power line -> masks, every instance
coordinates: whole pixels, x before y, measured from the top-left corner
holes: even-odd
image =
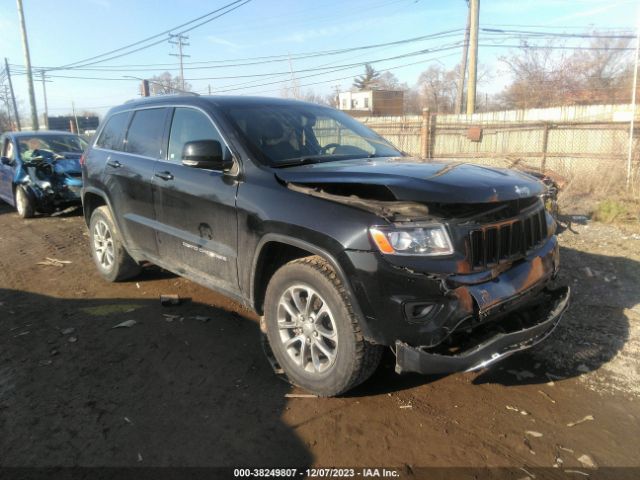
[[[73,66],[87,66],[125,56],[151,47],[164,42],[164,38],[160,40],[136,49],[114,56],[97,60],[97,59],[119,52],[123,51],[135,46],[140,45],[149,41],[166,35],[176,30],[199,21],[216,13],[223,12],[219,14],[180,32],[176,33],[180,35],[199,27],[229,13],[243,6],[253,0],[235,0],[213,11],[177,26],[128,45],[110,51],[68,64],[58,67],[49,68],[53,70],[68,69]],[[226,11],[222,11],[228,8]]]
[[[432,39],[445,38],[455,36],[463,29],[454,29],[434,33],[427,35],[378,44],[372,44],[340,49],[305,52],[291,55],[292,60],[298,60],[325,56],[338,55],[360,50],[367,50],[390,46],[394,46],[417,42]],[[220,60],[211,60],[195,62],[184,62],[185,69],[229,68],[229,67],[250,66],[266,63],[288,62],[289,54],[276,55]],[[144,71],[144,69],[134,67],[171,67],[175,64],[167,63],[160,63],[156,64],[121,65],[107,66],[104,65],[91,68],[75,67],[64,70],[102,71]],[[210,64],[228,63],[226,62],[249,62],[247,63],[238,63],[216,66],[191,67],[188,65]],[[52,67],[33,67],[39,69],[52,70]],[[16,67],[24,68],[22,65],[11,65]],[[158,69],[152,68],[148,70],[156,71]],[[64,68],[55,68],[61,70]]]
[[[416,56],[459,48],[460,42],[452,44],[410,52],[399,55],[354,63],[341,65],[330,67],[319,67],[296,70],[292,72],[291,71],[260,74],[237,75],[233,76],[207,77],[202,77],[184,78],[188,81],[211,80],[264,77],[272,76],[296,74],[302,73],[327,71],[323,73],[317,73],[310,76],[315,76],[363,66],[366,64],[372,64]],[[123,77],[98,77],[48,74],[48,78],[59,78],[89,80],[118,81],[128,81]],[[304,76],[302,78],[309,78]]]
[[[480,28],[481,32],[496,34],[516,34],[524,36],[531,36],[535,37],[540,36],[551,37],[574,38],[597,38],[620,39],[634,39],[636,35],[629,34],[619,35],[605,34],[574,34],[562,32],[540,32],[517,30],[509,30],[486,28]]]

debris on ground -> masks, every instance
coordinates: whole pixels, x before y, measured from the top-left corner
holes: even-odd
[[[576,470],[568,469],[563,471],[566,473],[579,474],[585,476],[590,476],[590,474]]]
[[[143,461],[143,457],[142,457],[141,453],[138,452],[137,456],[137,460],[138,462],[142,462]]]
[[[567,426],[568,427],[573,427],[582,423],[589,421],[593,421],[594,419],[595,418],[591,415],[587,415],[581,419],[577,421],[568,423]]]
[[[557,402],[549,395],[545,392],[541,390],[538,390],[538,394],[539,393],[546,398],[551,402],[554,404]]]
[[[176,294],[164,294],[160,296],[160,299],[161,305],[165,306],[178,305],[180,304],[180,299],[178,295]]]
[[[177,319],[179,319],[181,322],[184,317],[182,317],[179,315],[163,314],[164,319],[168,322],[172,322]]]
[[[53,361],[49,359],[47,360],[41,360],[39,363],[40,366],[48,366],[52,364],[53,362]]]
[[[595,277],[595,273],[588,267],[584,267],[583,270],[585,274],[588,278],[592,278]]]
[[[112,329],[119,328],[129,328],[133,326],[138,323],[136,320],[130,319],[132,320],[127,320],[120,323],[112,327]]]
[[[75,328],[71,327],[63,329],[61,331],[62,336],[63,335],[68,335],[75,332]]]
[[[590,468],[597,468],[597,466],[595,462],[591,456],[587,454],[584,454],[579,457],[578,456],[578,461],[584,466]]]
[[[399,409],[410,409],[414,407],[410,404],[406,404],[408,405],[400,405]]]
[[[571,221],[578,224],[582,225],[586,225],[587,224],[589,219],[587,216],[581,215],[572,215],[571,217]]]
[[[125,422],[129,424],[133,425],[133,423],[129,418],[125,416],[124,419]]]
[[[292,393],[288,393],[283,396],[286,398],[317,398],[317,396],[312,394]]]
[[[188,318],[199,321],[204,323],[209,321],[210,319],[210,317],[197,315],[198,316],[193,316]]]
[[[78,339],[78,338],[74,336],[70,336],[72,337],[69,337],[68,342],[71,343],[76,343]]]
[[[514,407],[510,405],[506,405],[506,409],[512,411],[517,412],[524,416],[529,415],[529,412],[525,411],[527,410],[522,410],[516,407]]]
[[[539,438],[543,436],[543,434],[539,432],[530,430],[526,430],[528,431],[525,431],[525,435],[537,438]]]
[[[15,337],[13,338],[22,336],[27,335],[31,332],[29,331],[26,331],[22,332],[14,336]]]
[[[36,263],[39,265],[49,266],[62,267],[67,264],[71,264],[72,262],[71,261],[55,259],[55,258],[46,257],[44,261],[38,262]]]
[[[525,445],[529,450],[529,452],[533,455],[535,455],[536,454],[532,447],[532,446],[528,438],[525,437],[523,441]]]

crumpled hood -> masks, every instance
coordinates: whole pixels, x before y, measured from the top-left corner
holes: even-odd
[[[541,195],[545,186],[534,177],[518,171],[464,163],[424,162],[418,159],[405,157],[346,160],[298,166],[279,169],[275,171],[276,176],[284,182],[305,185],[348,184],[385,185],[398,200],[404,201],[446,203],[489,203],[506,201]]]

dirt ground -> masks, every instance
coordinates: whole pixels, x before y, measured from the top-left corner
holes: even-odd
[[[0,207],[0,465],[5,466],[394,466],[408,472],[425,466],[555,468],[593,474],[592,466],[640,467],[640,229],[624,229],[589,222],[561,235],[563,271],[560,279],[573,287],[573,303],[562,324],[545,344],[519,354],[488,371],[439,377],[396,376],[390,352],[373,378],[345,397],[329,399],[287,397],[300,392],[274,376],[260,346],[257,318],[234,303],[202,287],[152,267],[133,281],[111,285],[99,279],[89,254],[86,229],[79,214],[22,220],[4,203]],[[158,295],[174,292],[187,300],[178,306],[161,307]],[[62,266],[38,265],[48,257],[70,262]],[[130,328],[111,328],[127,319],[138,322]],[[520,478],[534,478],[522,470]]]

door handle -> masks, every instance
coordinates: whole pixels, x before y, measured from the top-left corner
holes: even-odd
[[[171,180],[175,177],[169,172],[167,171],[163,171],[161,172],[156,172],[154,175],[157,177],[162,179],[166,181]]]
[[[109,160],[106,162],[108,166],[115,168],[119,168],[123,166],[123,164],[117,160]]]

